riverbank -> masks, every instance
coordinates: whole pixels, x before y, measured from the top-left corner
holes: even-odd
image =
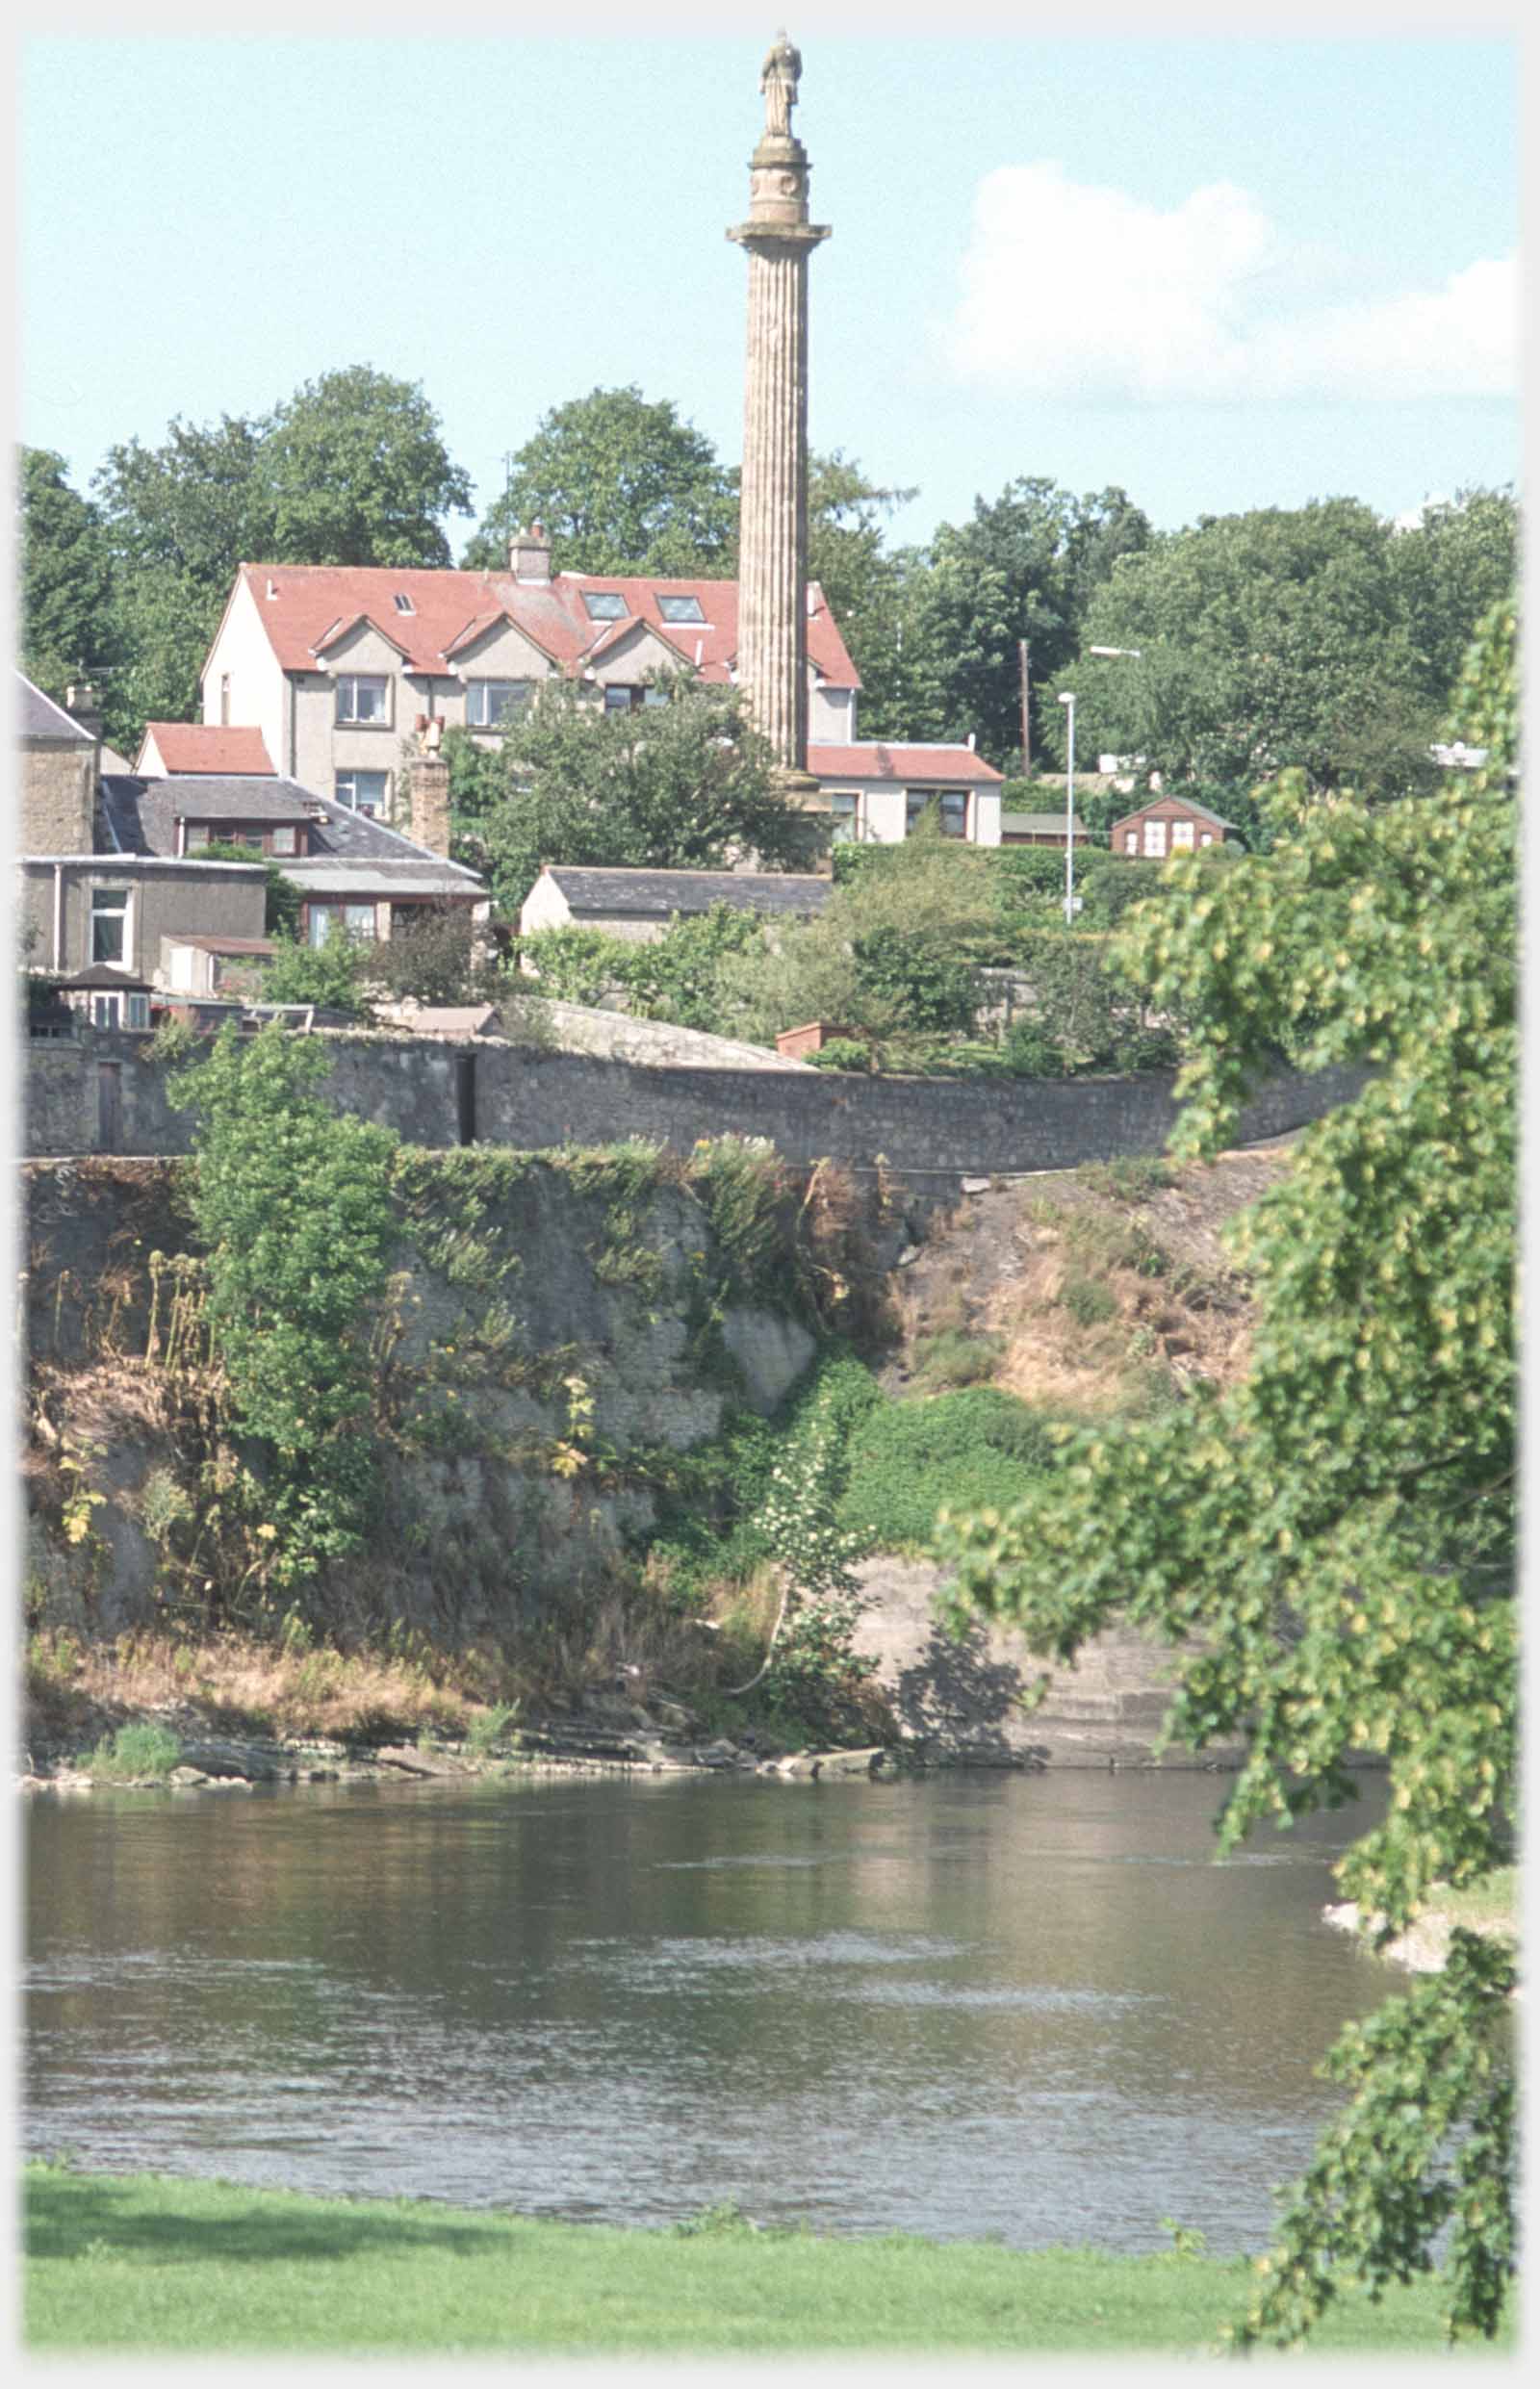
[[[111,2176],[30,2164],[23,2172],[23,2341],[32,2351],[129,2353],[395,2350],[432,2354],[524,2350],[552,2353],[920,2351],[1202,2354],[1243,2307],[1254,2271],[1245,2259],[1220,2263],[1192,2248],[1182,2233],[1168,2254],[1136,2259],[1073,2248],[1026,2253],[981,2242],[937,2243],[907,2236],[843,2240],[757,2227],[734,2211],[714,2212],[668,2231],[561,2223],[421,2202],[338,2200],[146,2175]],[[1438,2282],[1422,2282],[1374,2305],[1346,2294],[1310,2344],[1316,2352],[1434,2353],[1442,2347]],[[1475,2352],[1512,2353],[1517,2326],[1512,2316],[1495,2348]]]

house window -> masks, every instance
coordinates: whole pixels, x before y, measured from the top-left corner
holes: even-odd
[[[394,606],[400,615],[411,615],[415,613],[415,605],[410,596],[402,592],[396,592],[394,596]]]
[[[389,681],[385,676],[342,675],[338,677],[336,684],[336,721],[340,724],[387,727],[389,722]]]
[[[230,719],[230,675],[224,674],[220,677],[219,691],[219,721],[221,726],[228,727]]]
[[[1209,832],[1205,831],[1200,834],[1200,845],[1205,848],[1210,846],[1214,843],[1213,835]]]
[[[704,624],[706,619],[699,599],[694,595],[666,595],[659,592],[655,598],[662,622],[673,624]]]
[[[90,1020],[93,1027],[99,1029],[113,1029],[118,1025],[119,1000],[117,994],[94,994],[90,1000]]]
[[[382,818],[386,810],[388,777],[386,771],[355,770],[339,771],[334,777],[335,801],[371,818]]]
[[[1194,824],[1191,821],[1174,821],[1171,830],[1171,846],[1173,852],[1183,849],[1192,850],[1194,843]]]
[[[583,593],[583,603],[590,621],[601,622],[624,619],[628,610],[624,595],[617,591],[591,591]]]
[[[210,843],[210,832],[208,826],[202,824],[191,825],[187,827],[185,843],[188,853],[205,847]]]
[[[940,800],[940,824],[942,835],[963,840],[966,835],[967,798],[965,792],[944,792]]]
[[[274,825],[270,835],[270,851],[273,855],[294,856],[298,852],[297,838],[298,833],[295,825]]]
[[[834,792],[830,798],[830,809],[832,821],[832,843],[851,842],[858,837],[858,796],[852,792]]]
[[[311,904],[308,910],[307,938],[312,947],[322,947],[339,929],[353,939],[372,942],[376,937],[375,905],[371,902],[335,905]]]
[[[605,712],[621,712],[647,706],[664,706],[668,701],[666,693],[657,687],[629,684],[607,684],[603,689]]]
[[[932,788],[911,789],[906,790],[906,835],[912,834],[928,810],[938,802],[939,792]]]
[[[145,992],[128,992],[123,999],[126,1013],[126,1024],[129,1029],[146,1030],[150,1027],[149,1007],[149,995]]]
[[[466,720],[470,727],[492,729],[502,727],[526,706],[530,692],[530,682],[521,680],[473,680],[466,682]]]
[[[1126,854],[1137,855],[1139,844],[1139,838],[1137,830],[1130,829],[1124,833],[1124,849]]]
[[[129,895],[127,890],[97,887],[92,889],[90,923],[90,957],[93,963],[124,964],[126,958]]]
[[[1143,853],[1146,858],[1159,858],[1165,856],[1167,849],[1166,835],[1167,825],[1164,819],[1145,819],[1143,826]]]

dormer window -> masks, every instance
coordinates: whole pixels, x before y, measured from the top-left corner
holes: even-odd
[[[582,593],[584,606],[591,621],[602,622],[622,620],[628,612],[624,595],[617,591],[587,591]]]
[[[699,598],[692,594],[669,594],[657,593],[656,601],[661,620],[669,624],[704,624],[706,619]]]
[[[411,615],[415,613],[415,605],[410,596],[402,592],[396,592],[394,596],[394,606],[400,615]]]

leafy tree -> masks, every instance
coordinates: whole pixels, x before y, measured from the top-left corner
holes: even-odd
[[[111,636],[119,660],[109,672],[103,695],[104,736],[131,758],[149,720],[182,721],[197,717],[200,672],[223,601],[170,566],[139,568],[117,565],[110,615]]]
[[[110,613],[110,559],[97,508],[69,486],[64,459],[48,450],[20,449],[16,499],[21,604],[20,667],[34,683],[61,701],[68,683],[86,670],[94,677],[114,660],[115,647]]]
[[[1339,499],[1201,521],[1120,559],[1089,606],[1070,678],[1078,697],[1077,739],[1081,752],[1142,753],[1162,769],[1248,786],[1286,768],[1302,768],[1318,790],[1351,785],[1372,796],[1416,793],[1426,781],[1426,752],[1450,692],[1437,684],[1426,621],[1413,629],[1412,564],[1398,561],[1415,533],[1397,534],[1357,501]],[[1453,601],[1444,633],[1466,643],[1476,624]],[[1088,651],[1098,644],[1140,650],[1138,661],[1098,659]],[[1044,745],[1062,760],[1065,735],[1062,722],[1050,724]]]
[[[908,725],[903,697],[903,648],[910,551],[888,552],[884,545],[884,519],[917,495],[913,489],[881,487],[869,481],[859,466],[838,450],[810,456],[808,475],[808,578],[819,584],[862,681],[859,719],[862,735],[904,736]]]
[[[1385,1818],[1352,1844],[1337,1872],[1379,1940],[1412,1922],[1442,1884],[1469,1885],[1506,1861],[1515,1790],[1514,1383],[1516,687],[1512,609],[1489,618],[1461,685],[1456,727],[1492,758],[1482,773],[1454,775],[1437,796],[1373,809],[1348,799],[1314,805],[1297,778],[1279,791],[1277,845],[1203,883],[1198,859],[1175,858],[1167,878],[1192,899],[1135,915],[1128,957],[1156,1005],[1179,1007],[1190,1022],[1179,1150],[1209,1154],[1225,1142],[1245,1089],[1282,1043],[1305,1068],[1362,1063],[1369,1083],[1300,1140],[1291,1173],[1243,1221],[1237,1251],[1254,1278],[1259,1315],[1249,1377],[1224,1395],[1198,1391],[1174,1416],[1104,1427],[1070,1440],[1064,1467],[1005,1514],[955,1521],[943,1531],[962,1609],[1011,1618],[1035,1647],[1065,1659],[1118,1614],[1185,1643],[1171,1730],[1194,1743],[1241,1736],[1248,1754],[1223,1812],[1221,1839],[1352,1796],[1354,1762],[1381,1760],[1389,1778]],[[1457,1932],[1448,1972],[1343,2036],[1329,2065],[1349,2098],[1296,2194],[1238,2339],[1297,2338],[1350,2276],[1376,2290],[1427,2269],[1447,2225],[1450,2329],[1494,2329],[1512,2270],[1514,2096],[1503,2030],[1515,1971],[1507,1952]]]
[[[238,562],[271,553],[274,535],[272,506],[262,465],[267,421],[224,415],[216,425],[195,425],[174,417],[159,449],[147,449],[137,439],[112,448],[93,480],[114,557],[125,573],[169,572],[179,582],[222,606]]]
[[[999,765],[1020,758],[1020,639],[1027,638],[1033,681],[1030,704],[1034,755],[1053,743],[1045,734],[1060,710],[1053,700],[1063,667],[1074,652],[1088,607],[1121,557],[1140,553],[1153,536],[1146,516],[1116,487],[1076,498],[1043,477],[1014,479],[992,503],[978,499],[969,523],[938,527],[923,570],[915,574],[905,631],[905,692],[913,734],[958,739],[976,732],[981,749]]]
[[[489,801],[484,778],[474,783],[480,810],[455,819],[460,854],[485,871],[504,915],[515,917],[544,861],[616,867],[715,868],[751,850],[766,868],[789,867],[805,857],[811,824],[778,790],[770,747],[749,723],[737,689],[692,686],[681,676],[666,676],[656,686],[661,703],[611,715],[572,683],[551,681],[503,737],[498,791]]]
[[[322,374],[277,407],[263,440],[262,472],[272,508],[274,560],[323,565],[443,567],[452,560],[442,518],[471,511],[471,486],[464,469],[452,463],[443,443],[439,417],[418,383],[399,380],[361,365]]]
[[[301,942],[289,935],[274,937],[275,955],[263,966],[262,998],[264,1002],[324,1006],[356,1019],[363,1011],[363,980],[374,976],[372,948],[344,934],[332,934],[320,947]]]
[[[369,975],[372,983],[393,995],[429,1005],[455,1005],[490,1000],[505,987],[497,969],[479,957],[471,906],[461,904],[436,903],[393,909],[391,938],[368,951]]]
[[[1445,706],[1454,685],[1473,629],[1513,587],[1519,564],[1519,509],[1511,486],[1501,489],[1475,488],[1458,492],[1453,500],[1425,505],[1417,526],[1394,531],[1390,544],[1391,576],[1399,612],[1415,656],[1421,693]]]
[[[737,519],[736,475],[721,465],[710,441],[680,419],[671,400],[648,401],[636,385],[594,392],[551,410],[514,458],[506,488],[489,508],[462,558],[466,566],[505,570],[512,533],[537,519],[545,524],[561,569],[598,575],[731,576],[735,568]]]
[[[228,1378],[240,1431],[259,1441],[260,1466],[240,1468],[230,1498],[257,1520],[256,1546],[274,1583],[302,1586],[328,1560],[359,1548],[374,1488],[369,1415],[372,1374],[368,1341],[372,1305],[383,1289],[394,1220],[389,1190],[395,1132],[329,1110],[317,1092],[330,1061],[315,1040],[295,1038],[274,1024],[248,1040],[223,1028],[206,1059],[170,1081],[171,1100],[196,1114],[192,1206],[208,1271],[207,1317]]]
[[[904,1041],[938,1026],[967,1026],[980,999],[974,963],[998,932],[997,895],[987,854],[944,839],[925,825],[902,845],[883,850],[881,867],[867,867],[836,883],[822,912],[812,919],[782,926],[743,957],[724,963],[720,976],[722,1023],[728,1033],[769,1044],[781,1031],[818,1018],[877,1040],[888,1061],[902,1062]]]

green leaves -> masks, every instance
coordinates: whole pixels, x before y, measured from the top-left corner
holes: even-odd
[[[272,1024],[245,1041],[224,1028],[207,1058],[170,1082],[171,1100],[197,1113],[193,1214],[207,1256],[209,1323],[231,1385],[238,1426],[266,1447],[266,1484],[260,1488],[261,1514],[277,1525],[271,1573],[280,1585],[302,1584],[324,1560],[358,1548],[373,1483],[369,1421],[372,1381],[367,1344],[371,1307],[383,1288],[393,1225],[388,1169],[398,1142],[392,1131],[330,1111],[315,1092],[330,1062],[323,1049]]]
[[[1034,1647],[1065,1660],[1116,1614],[1192,1642],[1168,1730],[1192,1743],[1240,1736],[1248,1752],[1224,1810],[1223,1837],[1349,1797],[1356,1765],[1386,1768],[1387,1813],[1340,1862],[1341,1882],[1384,1937],[1414,1920],[1439,1884],[1474,1883],[1508,1857],[1516,1780],[1517,1621],[1514,1601],[1515,801],[1505,777],[1517,741],[1512,608],[1486,624],[1462,681],[1460,732],[1492,750],[1486,771],[1451,775],[1438,794],[1373,810],[1348,799],[1312,805],[1297,782],[1276,793],[1274,849],[1205,879],[1196,859],[1168,865],[1168,901],[1131,913],[1118,952],[1152,1004],[1188,1023],[1177,1149],[1209,1155],[1230,1137],[1245,1092],[1280,1049],[1306,1069],[1357,1061],[1373,1069],[1364,1091],[1300,1138],[1291,1172],[1245,1218],[1233,1241],[1258,1304],[1250,1374],[1230,1394],[1198,1396],[1171,1416],[1081,1434],[1014,1508],[948,1522],[941,1547],[957,1567],[954,1606],[1016,1621]],[[1466,1951],[1445,1978],[1342,2042],[1332,2068],[1356,2097],[1301,2188],[1246,2337],[1297,2335],[1348,2272],[1377,2283],[1427,2265],[1433,2234],[1454,2220],[1451,2313],[1462,2326],[1491,2327],[1511,2257],[1511,2105],[1491,2021],[1512,1980],[1485,1952]]]
[[[550,533],[560,569],[601,575],[645,574],[666,578],[732,574],[737,533],[736,474],[720,465],[710,440],[680,420],[672,401],[647,401],[636,385],[594,392],[550,410],[513,459],[505,489],[487,511],[462,560],[468,566],[506,571],[509,541],[515,530],[539,519]]]
[[[735,851],[753,850],[770,869],[801,859],[808,824],[775,786],[769,747],[747,721],[740,691],[694,686],[679,677],[658,682],[666,702],[610,715],[569,682],[550,682],[505,735],[492,773],[472,761],[468,741],[456,744],[449,759],[458,854],[487,873],[503,912],[515,918],[545,860],[618,867],[717,868]]]

